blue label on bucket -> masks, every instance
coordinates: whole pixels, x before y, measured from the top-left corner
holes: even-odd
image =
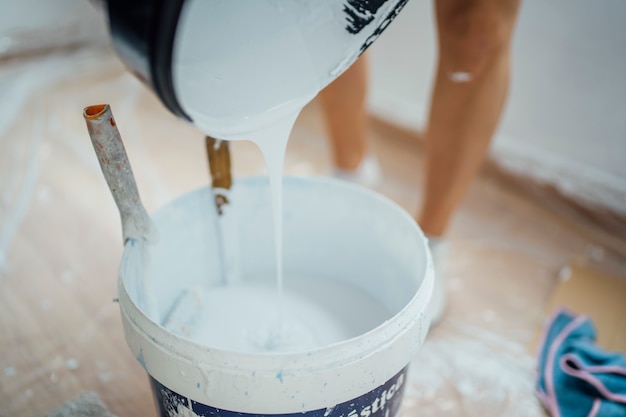
[[[230,417],[262,417],[266,416],[321,417],[395,417],[401,404],[404,392],[404,385],[408,367],[406,367],[384,384],[367,393],[348,401],[331,407],[304,412],[297,412],[286,414],[258,414],[244,413],[220,409],[196,402],[174,392],[150,377],[151,382],[156,401],[159,417],[207,417],[211,416]]]

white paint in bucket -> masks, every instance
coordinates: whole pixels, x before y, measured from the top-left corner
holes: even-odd
[[[390,318],[391,314],[374,298],[356,288],[343,285],[335,280],[306,278],[290,276],[282,293],[277,292],[274,284],[253,284],[219,286],[203,292],[196,292],[190,301],[195,310],[195,317],[182,324],[174,321],[171,326],[165,325],[169,330],[187,337],[201,344],[227,350],[252,353],[270,352],[296,352],[317,349],[357,336],[374,328]]]
[[[183,289],[198,288],[209,291],[221,282],[216,266],[215,220],[209,217],[213,194],[207,188],[187,195],[160,210],[154,218],[162,238],[152,251],[151,279],[157,292],[157,317],[148,318],[137,304],[141,287],[137,273],[126,269],[136,255],[134,247],[126,246],[120,273],[120,303],[127,342],[152,378],[162,415],[172,415],[166,408],[163,392],[200,416],[218,408],[221,415],[233,412],[271,415],[300,412],[323,413],[328,409],[328,416],[352,413],[395,413],[403,390],[404,370],[424,340],[429,325],[424,313],[432,289],[433,269],[425,238],[411,217],[391,201],[366,189],[328,179],[306,179],[286,178],[284,184],[284,272],[294,284],[306,282],[306,277],[328,280],[368,295],[390,313],[384,323],[367,325],[355,336],[328,345],[302,351],[259,353],[240,352],[198,343],[169,332],[158,324]],[[266,178],[240,180],[232,190],[239,227],[242,284],[270,286],[276,282],[271,207]],[[331,301],[352,306],[350,298],[340,297]]]

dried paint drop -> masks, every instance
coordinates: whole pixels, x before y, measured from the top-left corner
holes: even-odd
[[[79,366],[79,364],[77,360],[73,358],[70,358],[66,360],[65,364],[67,369],[70,370],[76,370]]]
[[[61,277],[62,281],[67,284],[68,284],[74,281],[74,279],[73,272],[70,270],[66,270],[62,272]]]
[[[600,262],[604,259],[605,253],[604,249],[597,245],[592,245],[594,244],[588,246],[588,255],[593,261]]]
[[[108,382],[112,380],[113,378],[112,374],[110,373],[102,373],[98,375],[98,378],[103,382]]]
[[[561,268],[560,269],[558,273],[558,277],[560,281],[564,282],[570,279],[572,275],[572,270],[570,266],[566,265]]]
[[[466,83],[471,81],[472,79],[472,74],[467,72],[457,71],[458,72],[453,72],[449,73],[449,78],[452,82],[459,83]]]

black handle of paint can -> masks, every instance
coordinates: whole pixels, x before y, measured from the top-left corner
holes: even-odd
[[[107,4],[110,32],[116,52],[129,69],[155,92],[166,107],[174,114],[187,120],[191,120],[180,105],[175,94],[172,77],[172,55],[175,35],[184,0],[108,0]]]

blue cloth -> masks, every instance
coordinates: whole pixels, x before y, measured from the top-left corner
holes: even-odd
[[[588,317],[559,309],[552,317],[546,327],[539,354],[539,373],[536,387],[539,398],[552,417],[626,417],[626,361],[623,354],[604,350],[596,346],[596,329]]]

